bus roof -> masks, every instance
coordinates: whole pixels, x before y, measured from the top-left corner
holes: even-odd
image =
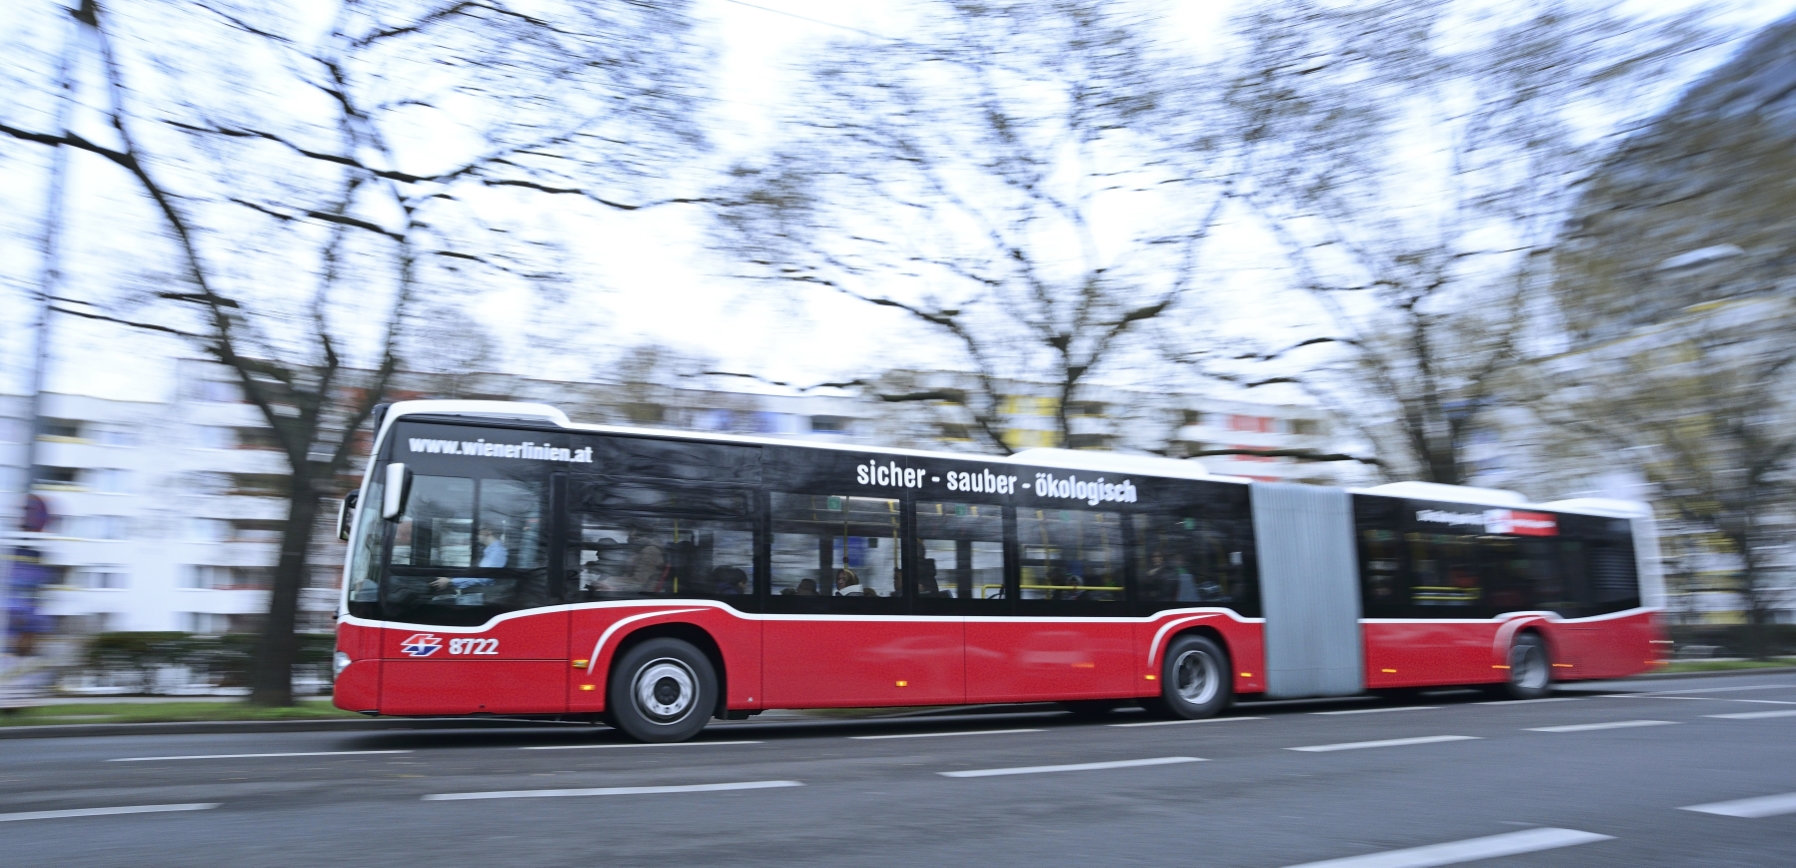
[[[1126,453],[1042,448],[1028,449],[1007,456],[922,450],[808,441],[746,435],[575,423],[556,407],[539,403],[474,400],[413,400],[394,403],[382,420],[377,442],[398,417],[416,415],[453,416],[499,421],[545,422],[569,430],[661,438],[822,449],[890,455],[988,461],[1054,468],[1123,473],[1246,484],[1249,478],[1211,474],[1196,460]],[[1651,517],[1650,507],[1641,502],[1583,497],[1533,505],[1520,493],[1508,490],[1408,481],[1348,490],[1352,493],[1495,507],[1518,508],[1628,518]]]

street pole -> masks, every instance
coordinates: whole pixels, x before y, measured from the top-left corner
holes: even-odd
[[[58,143],[53,149],[41,250],[42,257],[38,303],[32,332],[34,344],[29,389],[30,398],[24,467],[26,472],[20,497],[19,525],[11,529],[7,557],[0,559],[0,683],[5,683],[12,671],[13,626],[11,622],[12,582],[26,538],[23,524],[28,514],[33,485],[38,476],[39,437],[42,432],[43,398],[49,362],[52,305],[62,278],[60,232],[63,214],[69,149]],[[66,136],[74,100],[73,69],[80,39],[79,28],[69,26],[58,68],[56,121],[53,129]],[[63,20],[68,26],[75,23],[71,10],[63,8]]]

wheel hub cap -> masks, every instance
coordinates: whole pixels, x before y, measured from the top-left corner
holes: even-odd
[[[1215,661],[1207,654],[1199,650],[1188,650],[1179,656],[1173,666],[1175,679],[1174,684],[1177,694],[1187,702],[1199,705],[1205,704],[1213,698],[1218,687]]]
[[[640,710],[650,717],[660,722],[668,722],[685,716],[692,708],[696,697],[695,678],[690,670],[681,662],[670,659],[659,659],[642,668],[635,679],[633,695]]]

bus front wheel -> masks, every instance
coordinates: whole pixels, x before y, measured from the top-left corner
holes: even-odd
[[[640,741],[654,743],[680,742],[691,738],[705,727],[717,700],[717,678],[710,660],[693,645],[675,638],[652,638],[628,649],[614,666],[607,692],[607,715],[620,730]]]
[[[1161,695],[1145,703],[1150,710],[1167,716],[1186,719],[1200,719],[1213,716],[1226,708],[1232,699],[1232,677],[1227,655],[1213,640],[1201,635],[1183,635],[1169,643],[1160,674]]]

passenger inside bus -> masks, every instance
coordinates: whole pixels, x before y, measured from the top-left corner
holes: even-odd
[[[712,581],[714,589],[714,593],[720,596],[730,596],[745,595],[749,593],[748,575],[740,568],[728,566],[722,566],[714,569],[712,573]]]
[[[859,585],[858,576],[850,569],[844,567],[836,571],[834,580],[836,596],[864,595],[863,590]]]

